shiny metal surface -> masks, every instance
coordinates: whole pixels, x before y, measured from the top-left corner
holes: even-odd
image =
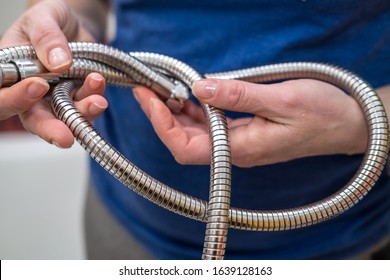
[[[19,74],[21,80],[31,77],[39,77],[45,79],[47,82],[52,83],[58,83],[60,78],[60,76],[58,73],[54,73],[48,72],[41,62],[39,60],[35,59],[16,59],[9,62],[15,64],[18,70]]]
[[[17,68],[16,65],[15,65],[11,63],[3,63],[1,64],[0,65],[0,87],[4,87],[12,85],[20,81],[19,73]]]
[[[225,252],[228,231],[229,227],[243,230],[260,231],[272,231],[287,230],[304,227],[322,222],[341,214],[360,201],[374,186],[385,166],[389,145],[389,136],[387,116],[379,97],[367,83],[350,72],[333,66],[315,63],[298,62],[271,65],[221,73],[207,74],[203,76],[227,79],[240,79],[252,82],[267,82],[284,79],[308,78],[321,80],[336,85],[348,93],[358,101],[365,116],[369,133],[367,152],[358,170],[352,179],[336,193],[320,201],[302,207],[273,211],[249,210],[230,207],[231,175],[230,150],[226,120],[222,111],[207,105],[202,105],[209,127],[212,149],[210,173],[210,194],[208,202],[199,199],[177,191],[156,180],[141,170],[108,143],[76,109],[73,105],[71,95],[73,89],[79,86],[79,82],[70,80],[61,82],[55,87],[52,96],[52,107],[58,118],[68,125],[78,142],[100,165],[125,185],[143,197],[175,213],[200,221],[207,222],[202,259],[223,259]],[[148,53],[133,53],[127,54],[106,46],[92,43],[69,43],[75,59],[73,68],[60,76],[67,79],[83,79],[90,71],[97,71],[103,74],[110,83],[122,86],[130,86],[140,84],[159,91],[163,100],[172,100],[172,95],[181,104],[187,99],[188,87],[203,77],[189,66],[173,58],[158,54]],[[16,58],[35,59],[35,53],[29,45],[0,50],[0,62],[5,63]]]

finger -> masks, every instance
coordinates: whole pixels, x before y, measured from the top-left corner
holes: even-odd
[[[30,110],[20,115],[24,126],[27,130],[39,136],[46,141],[59,147],[63,148],[67,148],[71,147],[74,141],[74,137],[68,127],[61,121],[56,118],[52,112],[49,102],[43,99],[42,102],[38,103]],[[88,96],[79,101],[75,101],[75,106],[83,116],[90,120],[94,119],[99,115],[107,108],[108,104],[107,100],[100,95],[94,95]]]
[[[208,134],[204,124],[202,125],[191,117],[184,114],[177,115],[172,113],[166,105],[151,91],[144,87],[136,87],[133,91],[136,98],[140,104],[143,110],[150,120],[156,132],[162,141],[167,147],[175,158],[176,161],[182,164],[205,164],[209,163],[209,159],[210,143]],[[187,111],[192,111],[194,115],[199,115],[199,112],[193,108],[187,107]],[[186,106],[196,106],[195,104]]]
[[[24,112],[28,110],[42,98],[48,91],[50,87],[48,83],[42,79],[38,78],[28,78],[8,88],[4,88],[0,90],[0,120],[6,119],[14,115]]]
[[[149,119],[150,119],[150,99],[153,98],[157,99],[158,98],[156,94],[152,91],[146,88],[141,86],[138,86],[133,89],[134,96],[137,101],[138,101],[142,109]]]
[[[56,118],[53,114],[51,110],[50,103],[48,100],[42,100],[42,102],[37,103],[32,109],[24,113],[20,114],[20,117],[26,130],[30,131],[32,133],[37,135],[49,143],[53,144],[61,148],[67,148],[71,147],[74,141],[74,137],[68,127],[61,121]]]
[[[141,86],[138,86],[133,89],[134,95],[135,96],[137,101],[140,103],[141,107],[146,114],[149,115],[151,114],[149,112],[150,106],[149,102],[151,98],[158,98],[156,94],[152,91],[146,88]],[[185,102],[185,103],[182,110],[177,114],[184,114],[186,115],[194,121],[201,123],[205,123],[206,121],[202,108],[200,107],[190,100],[189,100]]]
[[[22,18],[23,20],[21,26],[22,30],[30,40],[36,51],[38,57],[48,70],[58,72],[64,71],[68,69],[72,62],[72,56],[68,44],[68,39],[72,39],[76,37],[79,29],[77,20],[71,13],[69,9],[63,1],[46,1],[43,3],[39,3],[32,7],[28,16]]]
[[[91,95],[103,95],[105,90],[106,84],[104,77],[100,74],[96,73],[90,73],[86,78],[82,86],[76,93],[74,97],[75,101],[79,101]]]
[[[81,114],[89,120],[93,120],[103,112],[108,107],[108,103],[106,99],[102,96],[105,90],[105,81],[103,76],[97,73],[90,73],[87,77],[80,89],[78,89],[74,97],[75,102],[75,107],[79,110]]]
[[[165,142],[172,143],[169,140],[170,135],[176,134],[180,137],[177,138],[180,143],[186,143],[188,140],[186,135],[183,129],[179,129],[175,122],[172,114],[168,108],[163,104],[153,92],[148,89],[144,87],[137,87],[133,89],[136,100],[140,103],[141,107],[147,116],[151,121],[154,128],[159,135],[161,139],[165,144]]]
[[[102,113],[103,113],[108,106],[108,104],[107,100],[103,97],[99,95],[92,95],[87,97],[80,101],[75,101],[75,106],[80,112],[84,117],[91,121],[95,119],[97,117]]]
[[[183,108],[181,112],[184,114],[188,115],[190,117],[194,120],[200,123],[206,123],[206,118],[203,111],[201,107],[197,105],[193,102],[191,100],[187,100],[185,103]]]
[[[280,135],[276,126],[278,125],[261,118],[244,118],[233,121],[231,127],[229,124],[229,139],[231,146],[232,163],[237,166],[242,167],[251,167],[257,164],[258,165],[268,163],[273,163],[269,156],[277,155],[277,152],[273,152],[274,148],[283,137],[278,137],[270,141],[270,136],[275,135]],[[287,142],[283,140],[282,142]]]
[[[232,129],[241,126],[245,126],[249,124],[252,120],[254,118],[248,117],[244,117],[246,118],[231,119],[227,118],[228,125],[229,129]]]
[[[174,116],[169,109],[165,106],[161,100],[154,98],[150,98],[150,107],[148,111],[150,115],[151,122],[157,134],[170,151],[175,158],[176,161],[182,164],[207,164],[209,161],[210,146],[208,133],[198,133],[195,135],[190,135],[189,131],[193,130],[191,127],[187,129],[183,128],[175,119]],[[199,129],[193,128],[197,130]]]
[[[277,109],[278,106],[276,102],[275,91],[271,88],[264,85],[260,85],[241,81],[233,80],[204,79],[194,83],[193,88],[194,95],[202,102],[223,109],[234,111],[251,113],[256,114],[260,112],[265,113],[274,113]]]

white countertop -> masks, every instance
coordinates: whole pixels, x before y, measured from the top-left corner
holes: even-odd
[[[86,188],[88,164],[88,155],[76,142],[71,149],[63,150],[49,144],[35,136],[21,131],[21,133],[0,133],[0,259],[85,259],[82,223],[82,214]]]

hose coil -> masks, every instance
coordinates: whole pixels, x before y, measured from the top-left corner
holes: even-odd
[[[278,231],[300,228],[319,223],[339,215],[359,202],[374,186],[385,166],[389,147],[389,133],[386,112],[380,99],[373,88],[363,80],[352,73],[334,66],[317,63],[303,62],[278,64],[220,73],[204,74],[206,78],[238,79],[256,83],[299,78],[317,79],[335,85],[348,93],[358,102],[365,117],[369,131],[367,150],[360,166],[353,178],[336,193],[315,203],[295,208],[281,210],[267,211],[230,208],[231,180],[231,172],[230,149],[226,119],[221,110],[205,104],[201,104],[208,123],[212,148],[209,201],[207,202],[175,190],[153,178],[141,170],[119,152],[98,133],[89,121],[80,114],[72,103],[72,92],[90,72],[99,72],[106,78],[107,82],[113,85],[130,87],[136,85],[142,85],[159,92],[167,102],[171,99],[180,106],[188,97],[186,92],[195,81],[204,78],[192,68],[180,61],[160,54],[136,52],[126,53],[104,45],[92,43],[74,42],[69,43],[74,59],[73,67],[68,71],[60,74],[60,82],[55,87],[52,93],[52,108],[57,117],[67,125],[79,143],[95,161],[126,186],[143,197],[173,212],[189,218],[207,223],[202,259],[224,259],[228,228],[256,231]],[[0,63],[6,63],[19,59],[37,59],[35,52],[31,46],[20,46],[0,50]],[[6,80],[4,70],[0,75],[0,79]]]

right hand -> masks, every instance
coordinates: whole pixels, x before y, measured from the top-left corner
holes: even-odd
[[[72,55],[68,45],[68,41],[95,41],[90,32],[82,25],[79,17],[62,0],[46,0],[35,5],[21,15],[2,37],[0,41],[0,49],[20,45],[33,45],[39,59],[50,72],[64,72],[72,65]],[[74,139],[72,134],[66,125],[56,118],[52,112],[49,101],[46,95],[49,90],[49,84],[41,78],[33,77],[24,80],[8,88],[0,88],[0,121],[15,115],[19,115],[25,129],[39,136],[46,141],[60,147],[65,148],[72,146]],[[75,106],[86,118],[92,120],[104,111],[108,104],[103,95],[105,87],[105,80],[100,74],[92,73],[87,78],[82,86],[75,95]]]
[[[321,81],[308,79],[298,79],[268,84],[258,84],[234,80],[204,79],[193,84],[193,92],[200,102],[222,109],[238,112],[245,112],[252,115],[227,120],[229,129],[229,140],[231,147],[231,158],[232,164],[241,167],[250,167],[288,161],[295,159],[312,156],[342,154],[360,154],[365,152],[367,145],[368,132],[364,117],[358,103],[352,97],[333,85]],[[200,107],[191,102],[187,102],[180,113],[174,114],[161,102],[153,92],[143,87],[134,88],[134,93],[142,108],[151,122],[157,134],[178,162],[184,164],[204,164],[209,163],[211,156],[211,149],[208,126]]]

